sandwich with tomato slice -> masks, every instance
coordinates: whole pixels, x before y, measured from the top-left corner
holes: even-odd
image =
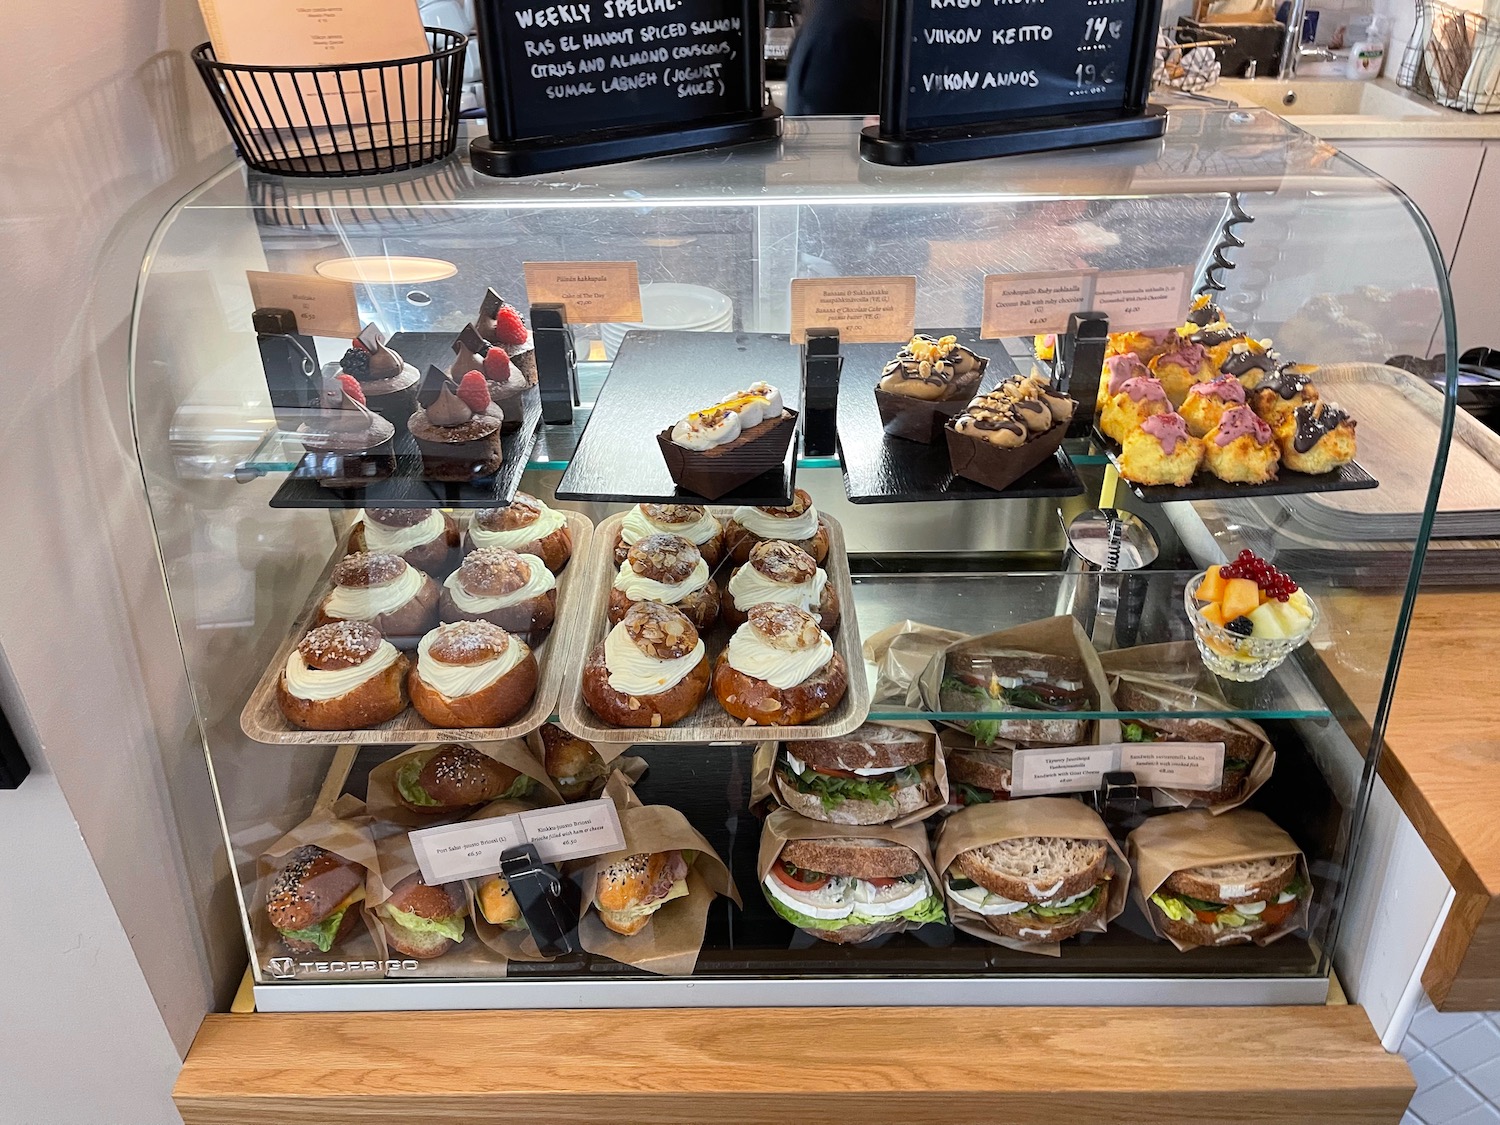
[[[1123,741],[1142,743],[1171,742],[1222,742],[1225,748],[1221,781],[1216,787],[1203,790],[1174,790],[1180,798],[1209,805],[1235,800],[1244,796],[1250,772],[1263,746],[1262,740],[1253,733],[1225,722],[1204,718],[1176,718],[1160,716],[1121,722]],[[1191,694],[1163,687],[1146,689],[1127,680],[1120,680],[1113,693],[1115,706],[1122,711],[1150,712],[1173,708],[1174,703],[1182,710],[1189,710],[1202,703]]]
[[[887,823],[932,803],[939,795],[934,773],[935,735],[929,732],[866,723],[844,737],[781,744],[773,774],[782,803],[808,818],[834,823],[865,825]]]
[[[1012,749],[1000,746],[989,748],[958,743],[962,735],[955,734],[952,739],[945,737],[944,747],[949,786],[949,802],[944,811],[951,814],[965,808],[1011,799]]]
[[[1294,914],[1310,889],[1301,877],[1296,855],[1281,856],[1200,866],[1173,872],[1149,897],[1149,906],[1158,929],[1182,944],[1196,946],[1218,946],[1246,943],[1280,929]]]
[[[1034,653],[1015,650],[963,651],[950,653],[939,690],[939,701],[943,711],[991,712],[1007,716],[954,723],[986,747],[1000,739],[1024,743],[1063,745],[1085,742],[1088,725],[1086,720],[1066,718],[1068,713],[1090,710],[1094,702],[1084,661],[1078,656]]]
[[[855,943],[929,923],[945,921],[945,910],[917,853],[905,845],[877,838],[839,837],[832,838],[787,840],[761,884],[770,907],[792,925],[820,939],[838,944]]]
[[[1028,835],[976,847],[958,853],[945,874],[945,891],[952,902],[979,916],[992,931],[1014,940],[1031,943],[1050,943],[1068,939],[1102,922],[1109,903],[1109,884],[1114,875],[1108,847],[1102,840]]]

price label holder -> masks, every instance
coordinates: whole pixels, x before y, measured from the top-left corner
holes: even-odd
[[[1075,413],[1068,432],[1069,436],[1080,436],[1091,431],[1096,408],[1098,389],[1110,331],[1109,316],[1090,311],[1071,314],[1068,319],[1065,333],[1058,336],[1055,357],[1055,383],[1075,400]]]
[[[1135,785],[1185,789],[1212,789],[1222,782],[1224,751],[1223,743],[1125,743],[1067,747],[1032,747],[1013,751],[1011,796],[1024,797],[1065,793],[1087,793],[1099,790],[1110,774],[1125,770],[1133,775]]]
[[[880,121],[861,132],[861,155],[878,164],[912,166],[1153,138],[1165,133],[1166,110],[1148,104],[1161,0],[885,0]]]
[[[300,332],[294,311],[286,308],[263,307],[254,309],[252,321],[273,410],[282,429],[293,433],[317,409],[321,396],[321,378],[317,361],[316,345],[312,337]]]
[[[831,457],[837,453],[837,417],[839,382],[844,360],[840,352],[840,334],[837,328],[813,328],[806,331],[806,342],[803,346],[804,405],[802,417],[804,454],[810,457]]]
[[[542,861],[535,845],[528,843],[506,850],[502,855],[501,873],[506,879],[539,951],[547,956],[560,956],[582,950],[577,935],[582,891],[574,880],[560,874],[553,865]]]
[[[476,171],[493,176],[516,177],[726,145],[779,138],[781,111],[764,105],[764,20],[761,0],[580,0],[566,4],[543,0],[477,0],[479,44],[485,90],[488,134],[471,142],[470,159]]]
[[[555,425],[569,425],[573,419],[573,408],[580,402],[575,343],[566,318],[564,306],[557,304],[532,304],[528,310],[534,339],[543,423]]]
[[[503,852],[530,843],[544,862],[555,862],[603,854],[624,847],[624,836],[613,801],[600,799],[498,817],[419,829],[407,834],[424,880],[432,885],[501,873]]]

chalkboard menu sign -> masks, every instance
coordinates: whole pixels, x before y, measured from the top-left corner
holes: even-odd
[[[862,151],[869,160],[893,164],[923,164],[1158,136],[1165,130],[1165,111],[1147,105],[1161,0],[886,0],[880,125],[863,130]]]
[[[763,10],[761,0],[581,0],[568,4],[541,0],[478,0],[480,44],[486,91],[488,134],[471,145],[474,168],[491,175],[517,176],[778,136],[780,112],[763,107]]]

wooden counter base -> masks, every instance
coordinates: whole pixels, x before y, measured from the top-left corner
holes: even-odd
[[[1415,1086],[1403,1060],[1383,1051],[1363,1010],[1352,1005],[1297,1008],[1052,1008],[695,1009],[208,1016],[196,1039],[173,1094],[186,1125],[281,1125],[296,1120],[331,1125],[377,1122],[547,1123],[785,1125],[791,1122],[1047,1125],[1151,1121],[1257,1125],[1398,1122]]]

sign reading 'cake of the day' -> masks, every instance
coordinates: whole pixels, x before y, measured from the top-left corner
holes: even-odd
[[[757,42],[760,30],[747,28],[745,0],[582,0],[572,3],[515,3],[511,0],[482,0],[499,6],[505,84],[508,89],[509,135],[517,139],[576,135],[578,131],[674,124],[760,110],[748,100],[747,66],[759,66],[759,60],[747,58],[747,30]]]
[[[993,121],[1019,113],[1027,116],[1123,106],[1127,99],[1128,75],[1137,8],[1136,0],[895,0],[911,6],[906,26],[908,33],[904,128],[917,129]]]
[[[791,343],[805,344],[807,329],[832,328],[839,331],[841,340],[848,343],[907,342],[914,333],[916,306],[916,278],[911,276],[857,276],[849,277],[794,279],[791,284]]]
[[[561,304],[568,323],[583,324],[626,322],[634,324],[643,320],[643,315],[637,262],[525,262],[523,268],[529,304]]]

